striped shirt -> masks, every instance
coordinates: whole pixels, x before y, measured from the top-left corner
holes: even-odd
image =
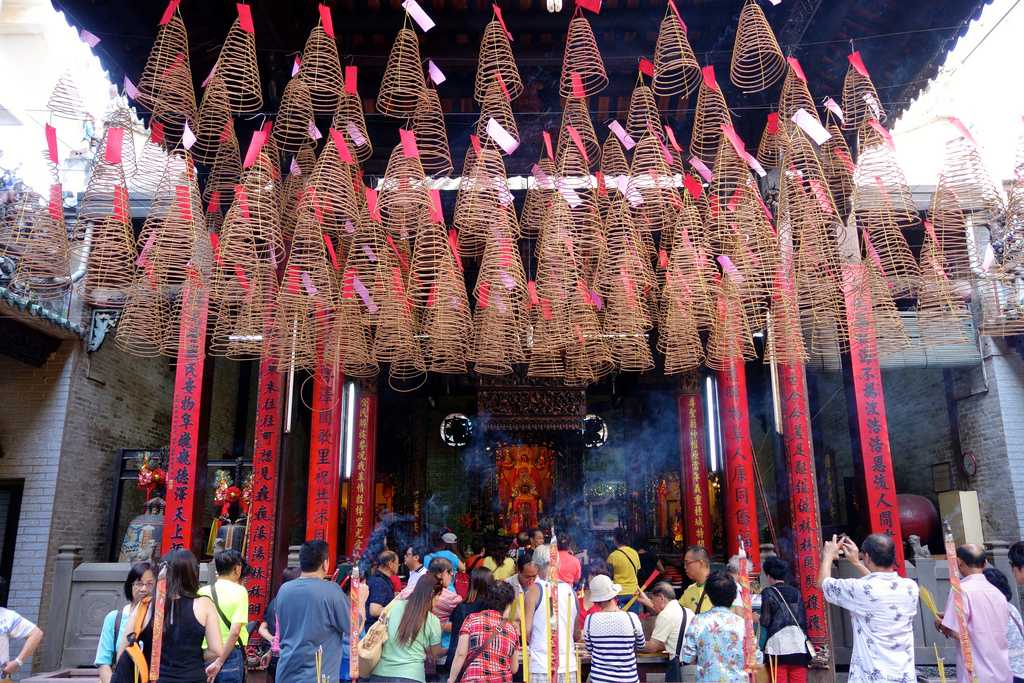
[[[645,638],[638,616],[633,613],[618,611],[616,612],[601,612],[589,615],[584,624],[584,643],[591,655],[592,661],[590,680],[594,683],[635,683],[639,681],[637,667],[636,652],[645,646]]]

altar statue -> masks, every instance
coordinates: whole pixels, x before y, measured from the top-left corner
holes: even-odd
[[[539,526],[539,516],[543,511],[543,502],[539,497],[535,488],[527,482],[522,482],[519,487],[519,492],[509,504],[508,515],[510,530],[513,535],[517,534],[521,531],[525,531]]]

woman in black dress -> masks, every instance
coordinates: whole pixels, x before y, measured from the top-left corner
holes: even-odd
[[[198,562],[193,554],[186,550],[175,550],[164,557],[162,565],[166,573],[166,597],[161,652],[160,673],[157,683],[207,683],[217,675],[223,647],[216,608],[210,599],[198,596]],[[119,659],[111,683],[135,683],[135,665],[127,651]],[[151,607],[145,619],[145,626],[134,639],[140,642],[147,663],[151,663],[153,629],[152,618],[155,610]],[[205,655],[214,661],[209,667],[205,664],[203,644],[205,638],[207,645]]]

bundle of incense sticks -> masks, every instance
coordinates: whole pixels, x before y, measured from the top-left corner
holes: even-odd
[[[655,569],[640,588],[638,588],[637,592],[623,608],[624,611],[628,611],[636,601],[641,593],[642,593],[660,576],[660,572]]]

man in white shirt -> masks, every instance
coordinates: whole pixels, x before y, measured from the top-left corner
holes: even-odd
[[[567,683],[575,680],[578,666],[574,642],[579,639],[580,627],[577,617],[577,603],[571,585],[562,582],[554,583],[536,577],[549,575],[550,553],[548,545],[534,551],[532,561],[523,565],[518,583],[525,593],[524,604],[527,638],[524,651],[529,657],[530,683]],[[548,660],[548,628],[553,635],[557,633],[557,674],[554,679],[545,671]],[[557,622],[548,604],[553,594],[557,596]],[[545,614],[551,614],[550,625],[545,622]],[[535,572],[531,581],[529,574],[522,576],[523,571],[531,572]],[[557,584],[557,592],[553,591]]]
[[[411,590],[422,576],[427,572],[427,567],[422,563],[423,551],[420,547],[414,545],[406,548],[404,555],[404,563],[409,572],[409,576],[406,588]]]
[[[681,606],[676,599],[674,590],[669,582],[657,582],[648,593],[641,593],[638,601],[657,615],[653,631],[642,652],[647,653],[665,653],[671,658],[676,657],[680,640],[685,632],[685,627],[690,624],[694,616],[692,611]]]
[[[884,681],[916,681],[913,624],[918,612],[919,591],[915,581],[897,575],[895,543],[887,534],[871,534],[864,540],[862,550],[846,536],[841,541],[835,536],[824,544],[818,582],[826,600],[851,612],[854,634],[854,643],[848,678],[849,683]],[[861,574],[861,578],[837,579],[831,578],[832,564],[840,555],[843,551],[854,569]]]
[[[4,678],[9,678],[24,667],[24,660],[30,658],[41,642],[44,634],[36,625],[12,610],[0,607],[0,668]],[[27,639],[16,658],[10,660],[10,641],[12,639]]]

